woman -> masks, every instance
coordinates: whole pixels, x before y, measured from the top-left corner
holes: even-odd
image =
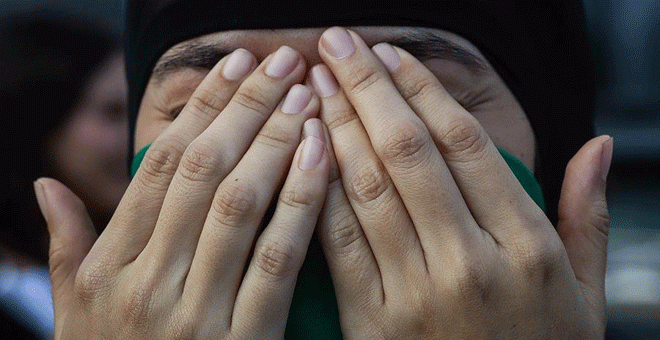
[[[92,332],[138,338],[337,338],[599,338],[605,333],[604,279],[607,212],[604,193],[612,145],[611,137],[603,136],[590,140],[591,74],[587,47],[580,32],[581,14],[579,1],[560,1],[544,6],[528,1],[411,1],[388,4],[280,1],[255,7],[253,3],[204,1],[134,1],[128,5],[128,66],[131,122],[134,126],[135,176],[112,222],[97,241],[74,195],[53,180],[41,179],[36,187],[55,245],[71,245],[71,238],[84,236],[85,243],[58,254],[56,263],[67,267],[57,277],[63,288],[55,293],[58,336],[80,338]],[[542,212],[542,200],[535,200],[533,170],[538,173],[548,201],[548,217]],[[318,243],[310,242],[318,218]],[[558,183],[566,167],[562,194]],[[556,210],[560,216],[556,231],[553,225]],[[568,166],[568,159],[585,142]]]
[[[42,176],[51,176],[65,183],[84,199],[94,222],[100,228],[107,224],[128,183],[128,179],[123,170],[126,129],[125,108],[126,104],[126,89],[122,55],[117,38],[105,30],[76,18],[48,12],[33,12],[6,18],[0,28],[0,62],[2,66],[2,85],[0,89],[0,106],[3,116],[1,143],[2,174],[0,200],[0,255],[3,285],[1,294],[3,336],[22,338],[29,336],[48,337],[54,328],[47,267],[48,255],[48,237],[44,222],[39,215],[32,182]],[[25,287],[33,287],[25,292]]]

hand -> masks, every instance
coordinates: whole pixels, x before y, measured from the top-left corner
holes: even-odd
[[[322,99],[321,119],[326,123],[341,177],[332,177],[320,222],[320,234],[336,290],[343,334],[347,338],[446,339],[477,339],[488,338],[519,339],[552,338],[573,339],[602,338],[605,330],[604,280],[608,217],[605,199],[605,177],[611,156],[612,141],[607,137],[599,137],[586,144],[569,164],[561,198],[561,221],[557,231],[520,185],[479,123],[449,95],[433,74],[407,52],[386,44],[379,44],[370,49],[357,34],[333,27],[323,34],[319,43],[319,52],[326,65],[317,65],[311,71],[311,80]]]
[[[51,179],[41,179],[34,184],[51,236],[50,260],[56,323],[56,339],[120,338],[124,339],[217,338],[282,338],[295,282],[325,197],[329,164],[321,122],[312,118],[318,113],[319,101],[310,88],[295,84],[303,79],[306,69],[304,60],[295,50],[284,47],[256,67],[256,59],[247,51],[239,50],[219,62],[202,81],[176,120],[155,140],[107,228],[97,239],[83,205],[65,186]],[[286,176],[273,216],[258,239],[254,240],[269,205]],[[300,143],[302,126],[307,137]]]

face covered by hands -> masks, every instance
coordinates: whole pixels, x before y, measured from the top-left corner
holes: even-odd
[[[196,85],[182,91],[185,104],[172,124],[155,124],[154,143],[108,229],[96,242],[78,202],[59,184],[42,179],[36,187],[51,233],[58,334],[115,334],[151,338],[219,336],[223,337],[282,336],[295,280],[322,204],[319,232],[336,290],[343,334],[346,338],[387,337],[463,338],[468,337],[598,337],[604,330],[604,304],[603,283],[607,222],[603,180],[611,153],[611,141],[602,136],[586,144],[568,167],[558,233],[513,176],[480,123],[455,101],[435,75],[406,51],[382,43],[370,49],[357,33],[334,27],[321,36],[317,51],[324,63],[309,70],[309,82],[319,94],[303,105],[306,89],[300,85],[306,67],[301,57],[282,78],[268,75],[268,66],[279,54],[300,55],[289,47],[267,54],[258,68],[250,52],[238,50],[222,60],[209,72],[179,74],[197,79]],[[310,172],[298,166],[304,147],[293,156],[303,124],[316,140],[319,165]],[[291,172],[279,196],[282,203],[260,237],[255,232],[287,169]],[[236,78],[222,70],[239,55],[248,56],[232,69],[248,72]],[[164,97],[145,95],[142,108],[148,112],[151,98],[176,99],[172,92],[157,91]],[[317,121],[304,122],[318,113],[328,128],[324,133]],[[293,104],[301,111],[287,115]]]
[[[321,118],[327,125],[341,179],[331,182],[321,219],[320,233],[336,290],[344,336],[350,338],[549,338],[601,339],[605,330],[604,275],[608,221],[604,187],[612,150],[611,138],[605,136],[594,139],[584,146],[569,165],[562,196],[558,234],[548,219],[524,191],[503,160],[486,132],[476,119],[449,95],[437,77],[406,51],[385,43],[369,48],[355,32],[333,27],[324,33],[319,42],[319,52],[325,64],[312,68],[311,79],[321,98]]]

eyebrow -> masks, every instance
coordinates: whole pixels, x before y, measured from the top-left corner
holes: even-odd
[[[447,39],[427,31],[414,31],[385,42],[403,49],[421,61],[433,59],[438,59],[452,61],[461,64],[471,71],[476,74],[480,74],[488,70],[488,64],[478,55]]]
[[[384,41],[407,51],[421,61],[436,59],[452,61],[462,65],[475,74],[481,74],[488,70],[487,64],[481,57],[457,44],[431,32],[421,31],[413,31],[399,37]],[[206,42],[191,42],[176,48],[170,55],[166,55],[158,61],[152,73],[152,77],[159,82],[171,74],[187,68],[209,70],[215,66],[218,61],[233,51],[222,46]]]
[[[159,82],[163,80],[169,75],[186,68],[210,70],[224,57],[233,51],[215,44],[196,42],[191,42],[176,48],[174,52],[161,58],[157,63],[152,73],[152,77]]]

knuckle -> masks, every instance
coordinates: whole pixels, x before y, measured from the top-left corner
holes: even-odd
[[[386,191],[390,184],[389,178],[381,164],[372,165],[363,168],[348,178],[346,190],[348,197],[359,203],[364,204],[378,200]]]
[[[52,277],[65,277],[62,275],[69,275],[67,273],[70,269],[70,263],[72,263],[73,257],[71,256],[69,247],[63,243],[55,244],[52,240],[49,248],[48,265],[49,263],[50,275]],[[53,284],[63,284],[65,283],[59,280],[54,280]],[[56,290],[60,287],[54,286],[52,290]]]
[[[381,73],[377,69],[372,66],[364,66],[359,68],[354,69],[347,81],[345,88],[354,95],[359,95],[374,88],[378,88],[378,87],[385,79]]]
[[[235,94],[232,100],[240,106],[250,111],[255,112],[264,118],[269,117],[273,110],[267,98],[264,94],[266,91],[256,86],[241,87]]]
[[[85,305],[93,305],[95,304],[109,293],[109,288],[111,284],[110,275],[107,267],[102,263],[95,263],[91,265],[82,265],[76,275],[74,283],[74,295],[77,301]]]
[[[593,230],[599,233],[600,236],[607,238],[609,234],[610,220],[610,216],[609,211],[607,205],[606,197],[601,197],[594,203],[594,207],[591,211],[590,225],[593,226]]]
[[[425,77],[415,77],[406,82],[402,88],[402,96],[407,102],[414,103],[424,103],[426,98],[432,97],[437,97],[444,91],[440,91],[436,81],[429,79]]]
[[[237,227],[242,223],[250,219],[256,210],[257,198],[255,190],[249,185],[236,181],[228,184],[224,184],[220,186],[212,205],[213,212],[211,215],[220,225]]]
[[[517,245],[515,249],[514,255],[517,260],[517,264],[520,272],[525,282],[538,284],[540,286],[544,286],[550,282],[555,276],[558,269],[561,258],[561,246],[555,241],[548,237],[537,237],[537,239],[527,241]]]
[[[405,298],[402,302],[403,306],[400,307],[395,314],[396,320],[400,320],[401,325],[411,334],[417,334],[421,338],[432,338],[438,323],[433,316],[437,315],[438,303],[438,298],[432,289],[408,289]]]
[[[140,281],[122,289],[122,296],[119,309],[120,316],[126,323],[134,328],[141,329],[139,328],[147,327],[151,318],[153,310],[153,297],[155,290],[155,286],[152,282],[146,281]]]
[[[287,151],[292,151],[297,146],[299,137],[289,129],[281,127],[269,126],[267,123],[259,132],[255,138],[254,142],[260,143],[269,147]]]
[[[218,115],[223,109],[225,104],[224,99],[218,96],[214,91],[200,88],[198,88],[193,96],[192,95],[187,104],[192,110],[195,114],[199,114],[203,116],[214,117]]]
[[[488,278],[483,264],[472,256],[465,254],[457,259],[451,274],[450,289],[454,293],[456,298],[460,301],[474,301],[475,299],[484,298],[489,290]]]
[[[343,106],[339,107],[324,107],[320,115],[322,120],[329,130],[335,130],[350,123],[359,123],[359,117],[350,105]]]
[[[171,178],[175,173],[185,146],[178,142],[173,140],[159,142],[147,152],[141,164],[141,168],[147,176],[137,176],[142,179],[145,186],[162,185],[168,185]]]
[[[482,155],[488,144],[488,139],[483,130],[473,118],[465,116],[454,120],[447,125],[447,129],[440,135],[440,151],[445,155],[452,157],[460,156],[462,158],[466,156]]]
[[[360,225],[354,215],[350,214],[345,215],[337,218],[330,229],[331,230],[328,234],[328,240],[335,254],[339,255],[352,253],[355,250],[360,248],[361,244],[364,240],[364,236]]]
[[[428,147],[429,141],[428,136],[423,129],[413,124],[407,124],[403,125],[399,125],[390,133],[379,149],[379,153],[384,162],[402,167],[411,168],[417,165],[423,160],[427,158]]]
[[[191,321],[189,317],[182,317],[176,316],[179,318],[171,318],[169,328],[165,338],[172,340],[184,340],[204,338],[205,339],[209,339],[213,338],[211,335],[204,337],[199,335],[199,331],[197,325],[202,322],[195,323]]]
[[[181,340],[195,339],[202,338],[209,339],[214,337],[210,336],[203,337],[199,335],[199,325],[202,323],[196,318],[185,315],[175,314],[170,318],[166,336],[163,338],[174,340],[174,339]]]
[[[287,206],[300,209],[300,208],[305,209],[311,208],[317,205],[319,193],[312,190],[309,186],[300,184],[295,184],[289,183],[283,187],[279,197],[279,201]]]
[[[259,242],[255,248],[254,257],[254,261],[256,266],[265,277],[273,279],[279,279],[287,277],[290,275],[295,275],[297,265],[295,249],[290,245],[273,240],[265,241]]]
[[[196,143],[188,148],[183,155],[178,169],[179,173],[184,179],[195,182],[204,181],[208,180],[218,175],[220,170],[220,163],[216,154],[212,150],[212,148],[200,143]]]

